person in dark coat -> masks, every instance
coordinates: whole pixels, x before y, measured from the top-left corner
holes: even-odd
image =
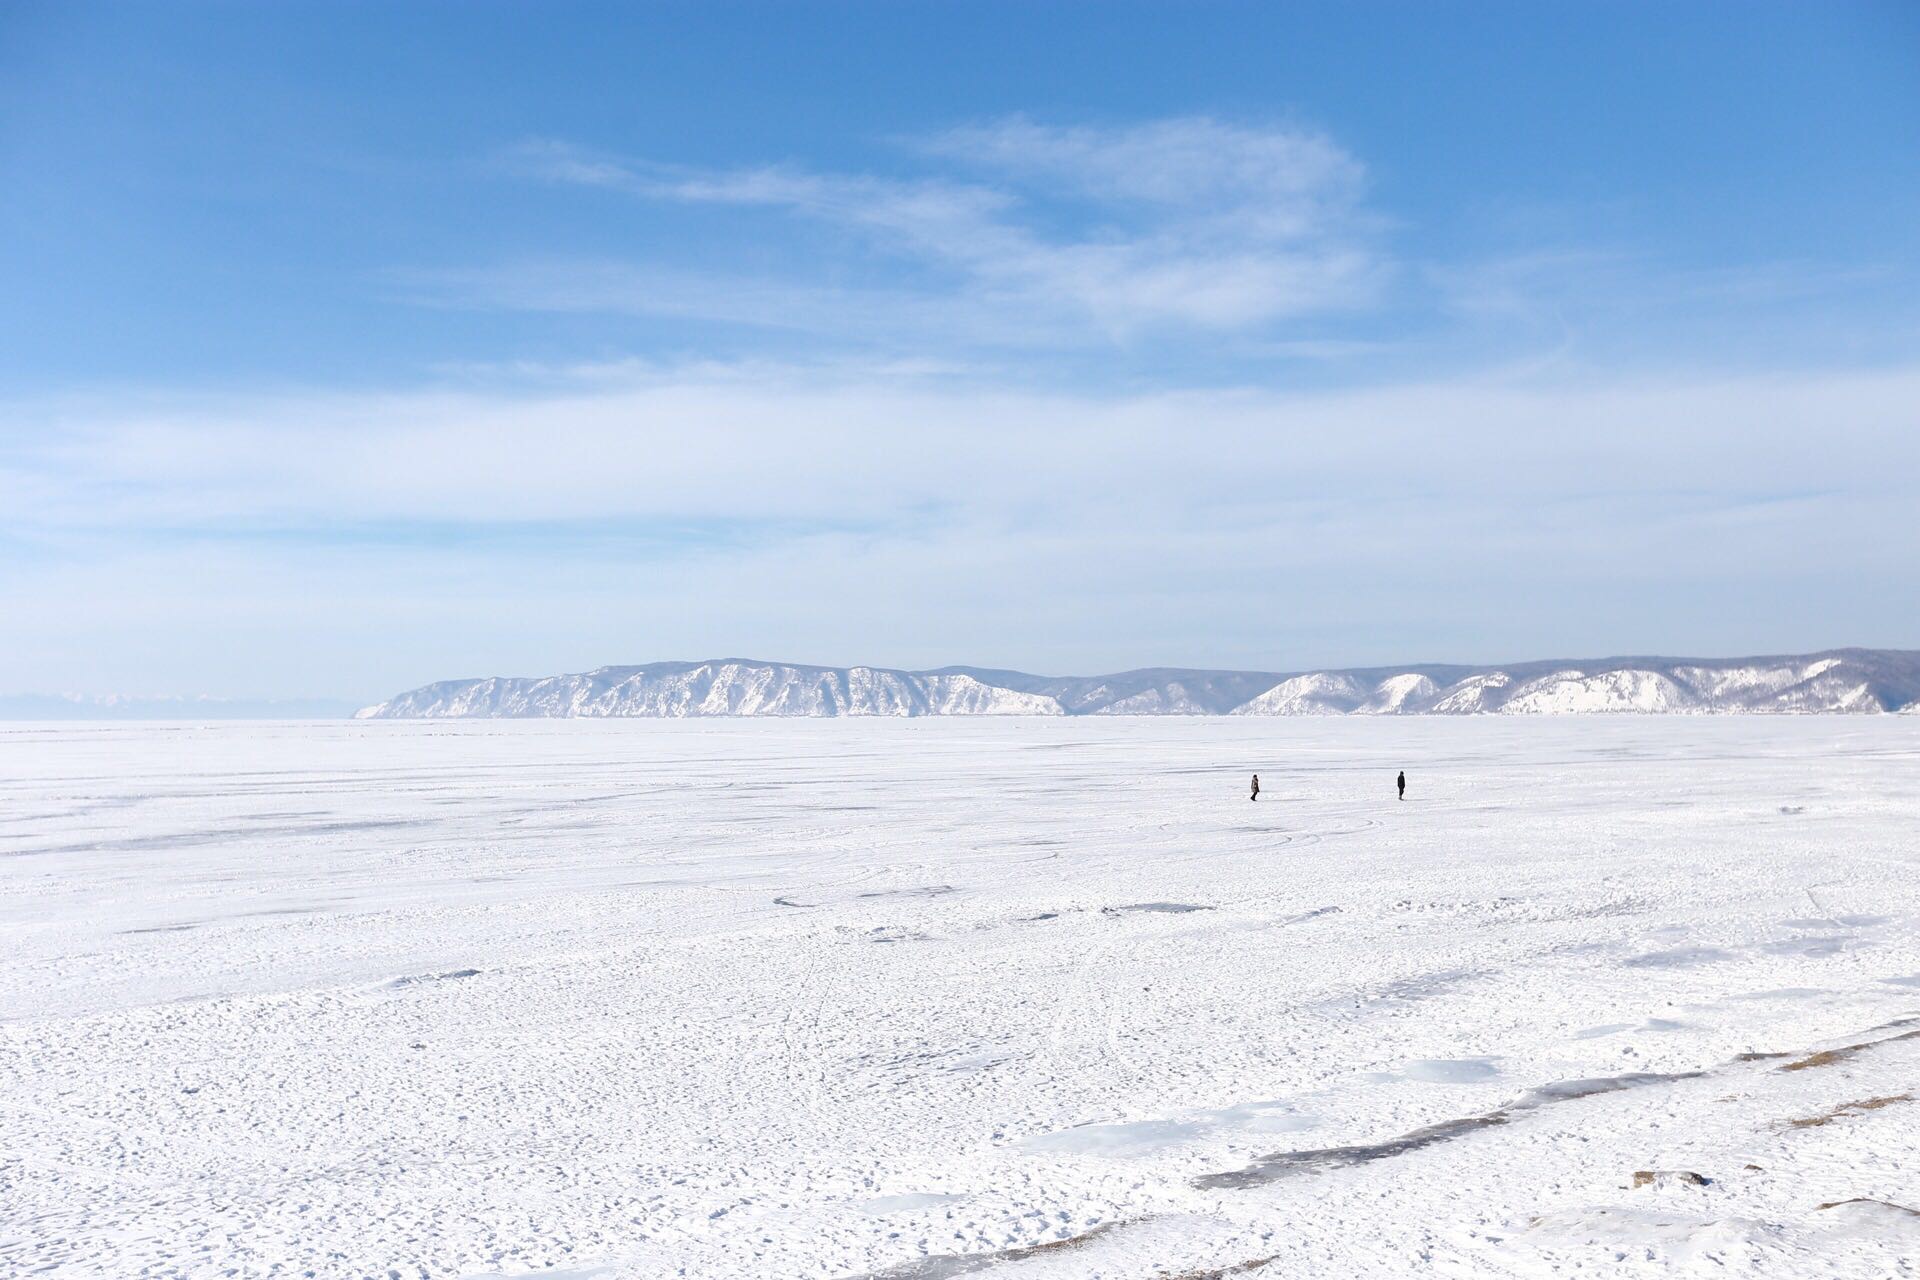
[[[1403,801],[1406,788],[1406,776],[1403,770],[1398,774],[1397,783],[1398,793],[1399,799]]]
[[[1260,789],[1259,779],[1257,773],[1252,776],[1251,800],[1257,801]]]

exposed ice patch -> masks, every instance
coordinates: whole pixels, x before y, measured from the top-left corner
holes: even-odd
[[[1760,950],[1772,955],[1815,958],[1836,955],[1862,944],[1853,935],[1827,935],[1823,936],[1776,940],[1760,944]]]
[[[396,989],[419,985],[466,979],[479,975],[482,971],[473,967],[434,973],[401,976],[394,979],[388,984],[389,988]]]
[[[1317,1126],[1319,1118],[1295,1111],[1290,1104],[1278,1100],[1246,1103],[1172,1119],[1164,1118],[1077,1126],[1024,1139],[1020,1145],[1034,1151],[1124,1158],[1145,1155],[1221,1132],[1286,1133],[1303,1131]]]
[[[858,1202],[858,1206],[862,1211],[876,1216],[915,1211],[963,1202],[967,1197],[955,1194],[927,1192],[877,1196]]]
[[[1204,1122],[1157,1119],[1105,1124],[1089,1124],[1027,1138],[1022,1144],[1030,1150],[1081,1155],[1128,1156],[1144,1154],[1201,1137],[1211,1127]]]
[[[1579,1040],[1601,1038],[1622,1032],[1634,1029],[1634,1024],[1605,1024],[1584,1029],[1574,1033],[1573,1038]]]
[[[1499,1076],[1499,1069],[1488,1059],[1436,1059],[1412,1061],[1402,1068],[1399,1074],[1403,1079],[1432,1083],[1469,1083],[1490,1080]]]
[[[1625,967],[1640,968],[1687,968],[1726,961],[1734,958],[1731,953],[1716,948],[1703,946],[1699,947],[1684,947],[1649,953],[1629,958],[1621,962]]]

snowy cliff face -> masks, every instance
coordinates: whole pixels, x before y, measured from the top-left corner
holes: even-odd
[[[1429,708],[1434,712],[1444,714],[1472,714],[1496,710],[1504,701],[1514,681],[1512,676],[1501,670],[1468,677],[1446,690]]]
[[[532,679],[487,679],[430,685],[361,712],[361,718],[456,717],[642,717],[771,716],[1060,715],[1063,710],[1053,698],[991,686],[967,675],[923,675],[863,667],[836,669],[726,661],[636,668],[605,668],[584,674]]]
[[[1502,714],[1546,714],[1634,712],[1649,713],[1692,709],[1692,702],[1669,677],[1648,670],[1621,670],[1588,675],[1578,670],[1558,672],[1525,684],[1497,707]]]
[[[1023,682],[1013,686],[1056,698],[1068,714],[1138,715],[1142,714],[1205,715],[1226,713],[1269,690],[1283,676],[1266,673],[1153,668],[1088,678],[1047,679],[1038,677],[1019,677],[1012,673],[991,673],[990,682],[1000,682],[1012,676]],[[970,673],[984,677],[988,674],[972,668]]]
[[[1270,690],[1233,711],[1234,715],[1334,715],[1351,713],[1360,705],[1367,695],[1353,678],[1341,673],[1311,673],[1283,681]]]
[[[1419,713],[1428,709],[1439,698],[1439,686],[1429,677],[1422,674],[1404,674],[1389,677],[1379,682],[1362,703],[1354,708],[1354,713],[1375,715]]]
[[[1367,687],[1354,688],[1340,672],[1293,677],[1236,710],[1236,714],[1453,714],[1870,713],[1898,710],[1920,700],[1920,671],[1908,671],[1905,685],[1896,680],[1884,694],[1875,691],[1875,677],[1887,663],[1836,657],[1719,664],[1652,660],[1619,661],[1542,669],[1546,664],[1474,672],[1443,688],[1422,673],[1391,675]]]
[[[1150,669],[1100,677],[1059,679],[972,667],[913,672],[868,667],[830,668],[733,660],[605,668],[582,674],[535,678],[491,678],[430,684],[358,713],[363,717],[599,717],[1033,715],[1345,715],[1851,713],[1920,712],[1920,652],[1842,650],[1816,655],[1716,661],[1640,658],[1574,663],[1529,663],[1497,668],[1440,667],[1276,673]]]
[[[1093,710],[1089,714],[1128,715],[1202,715],[1211,713],[1209,707],[1180,681],[1175,680],[1128,695],[1117,697]]]

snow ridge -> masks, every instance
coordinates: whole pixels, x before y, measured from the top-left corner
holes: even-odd
[[[1500,667],[1422,666],[1276,673],[1151,669],[1093,677],[1054,678],[1009,671],[954,667],[920,672],[861,666],[837,668],[731,659],[602,668],[581,674],[448,681],[424,686],[357,713],[362,718],[590,717],[1045,715],[1315,715],[1796,714],[1920,712],[1920,651],[1846,649],[1808,655],[1721,660],[1641,658],[1525,663]]]

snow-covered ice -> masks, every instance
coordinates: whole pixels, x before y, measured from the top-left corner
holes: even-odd
[[[52,1276],[690,1277],[1747,1276],[1915,1275],[1920,1227],[1920,731],[1916,718],[1569,718],[372,721],[293,724],[0,726],[0,1274]]]

